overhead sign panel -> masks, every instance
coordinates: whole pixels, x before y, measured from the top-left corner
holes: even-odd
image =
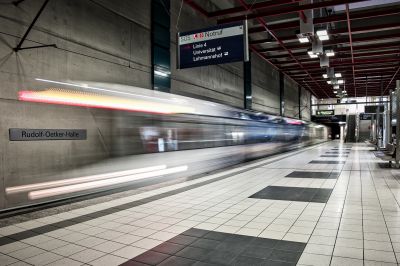
[[[377,113],[379,111],[381,113],[385,112],[384,111],[384,105],[373,105],[371,106],[365,106],[364,108],[364,112],[367,113]]]
[[[226,24],[199,30],[178,33],[177,67],[181,69],[194,67],[227,63],[241,61],[249,61],[247,28],[247,22],[243,22],[237,23]]]
[[[316,115],[321,116],[330,116],[334,115],[334,110],[317,110],[316,113]]]
[[[86,140],[87,136],[87,131],[83,129],[31,129],[13,128],[9,128],[9,141],[29,141],[52,140]]]

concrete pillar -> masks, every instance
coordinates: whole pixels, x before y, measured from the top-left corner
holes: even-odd
[[[283,72],[279,72],[279,83],[280,101],[280,115],[283,116],[284,114],[285,101],[284,94],[284,84],[285,84],[284,80],[284,76]]]
[[[245,62],[243,62],[243,72],[244,80],[243,84],[244,88],[244,108],[247,109],[252,109],[252,82],[251,77],[252,73],[251,70],[252,69],[251,64],[251,58],[249,61]]]
[[[302,90],[301,86],[298,86],[298,113],[299,111],[298,115],[299,119],[302,119],[302,113],[301,115],[302,107],[301,102],[302,104],[301,98],[301,94],[302,96],[301,91]]]
[[[157,1],[151,0],[151,42],[152,76],[151,74],[152,82],[152,89],[165,92],[169,92],[171,87],[171,81],[170,74],[171,76],[170,47],[170,0],[161,0]]]
[[[400,136],[400,80],[397,80],[396,83],[396,92],[395,90],[396,98],[396,156],[395,160],[396,164],[396,168],[399,168],[400,152],[400,140],[399,142]]]

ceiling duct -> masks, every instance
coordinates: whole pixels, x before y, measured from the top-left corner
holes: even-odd
[[[314,34],[313,14],[313,9],[310,9],[301,11],[303,15],[304,14],[305,19],[300,19],[300,32],[301,34],[305,34],[307,36],[313,36]],[[305,5],[312,4],[313,2],[313,0],[304,0],[298,3],[301,5]]]
[[[324,54],[320,56],[320,67],[329,67],[329,57],[325,54]]]

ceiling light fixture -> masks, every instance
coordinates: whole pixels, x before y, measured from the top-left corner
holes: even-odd
[[[323,78],[327,79],[328,78],[328,74],[323,74],[323,76],[322,74]]]
[[[323,36],[328,35],[328,33],[326,29],[321,29],[323,30],[317,30],[317,32],[316,32],[318,36]]]
[[[318,54],[316,54],[311,50],[310,50],[307,52],[311,59],[312,58],[318,58]]]
[[[329,40],[329,38],[328,31],[325,29],[321,29],[323,30],[317,30],[317,32],[316,33],[319,39],[320,40],[322,41]]]
[[[340,84],[344,84],[344,80],[338,80],[338,82],[336,83]]]
[[[335,77],[340,78],[342,77],[342,74],[340,73],[335,73]]]
[[[326,56],[331,57],[335,55],[334,51],[332,50],[326,50],[325,53]]]
[[[327,82],[327,84],[331,84],[332,83],[329,79]]]
[[[301,37],[300,39],[299,37],[299,42],[302,43],[308,43],[309,41],[310,40],[306,37]]]

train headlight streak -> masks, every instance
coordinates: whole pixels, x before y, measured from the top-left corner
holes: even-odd
[[[160,176],[187,171],[189,166],[181,166],[175,167],[144,173],[114,178],[96,181],[90,182],[59,187],[53,188],[34,191],[28,193],[28,198],[32,200],[55,196],[65,194],[77,192],[109,186],[117,185],[137,180],[142,179]]]
[[[187,106],[174,104],[162,103],[155,101],[143,100],[139,99],[118,97],[117,96],[103,95],[85,92],[73,91],[57,89],[50,89],[42,91],[19,91],[19,100],[23,101],[56,104],[75,106],[118,110],[155,113],[161,114],[184,113],[194,113],[195,109]]]
[[[142,173],[160,170],[166,169],[168,167],[165,165],[159,165],[129,170],[94,175],[67,179],[56,181],[43,182],[41,183],[9,187],[6,188],[6,193],[11,194],[31,191],[35,190],[40,189],[55,187],[82,183],[100,180],[111,178],[124,176]]]

